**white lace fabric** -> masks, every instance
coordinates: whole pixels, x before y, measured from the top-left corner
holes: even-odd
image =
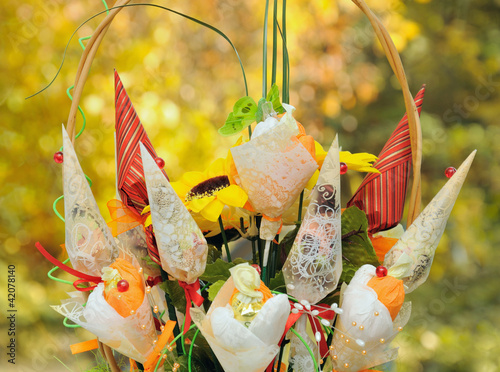
[[[192,284],[205,270],[208,248],[206,241],[200,229],[155,162],[155,161],[141,143],[141,152],[145,177],[150,205],[152,222],[160,256],[162,268],[176,279]]]
[[[338,141],[336,137],[323,164],[316,186],[311,193],[309,205],[288,257],[283,267],[283,271],[288,293],[299,300],[306,300],[314,305],[336,288],[342,271],[340,188],[340,169]]]
[[[66,236],[65,241],[65,246],[73,268],[84,273],[95,276],[100,276],[102,268],[111,264],[119,256],[119,250],[113,237],[101,214],[79,162],[68,134],[63,125],[63,145],[64,151],[63,174],[65,221]]]
[[[295,201],[317,168],[317,163],[302,144],[295,137],[298,133],[297,125],[290,113],[286,113],[278,125],[246,143],[230,149],[238,172],[238,177],[234,179],[247,193],[251,204],[255,211],[272,218],[279,218]],[[273,240],[279,228],[281,222],[270,221],[263,219],[260,235],[263,240]]]
[[[448,181],[422,212],[392,248],[385,257],[384,264],[389,270],[389,274],[399,279],[403,279],[405,286],[405,292],[409,293],[427,280],[436,250],[442,236],[453,207],[473,161],[476,151],[474,151],[462,164],[457,171]]]

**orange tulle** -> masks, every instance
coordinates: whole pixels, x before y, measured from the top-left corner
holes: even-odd
[[[107,204],[112,220],[109,222],[107,224],[110,229],[113,236],[117,236],[122,233],[132,229],[144,223],[147,215],[140,216],[129,208],[124,205],[121,201],[115,199],[111,199]]]
[[[366,284],[370,287],[377,293],[379,301],[383,303],[389,311],[393,321],[395,319],[401,308],[404,301],[405,293],[403,283],[403,281],[395,278],[391,276],[387,276],[383,277],[374,277]]]
[[[143,281],[139,272],[131,263],[120,258],[118,258],[110,267],[118,271],[122,279],[127,281],[129,285],[128,291],[120,292],[115,287],[104,291],[104,298],[121,316],[126,317],[130,315],[132,310],[135,311],[139,308],[143,301],[145,293]]]
[[[370,235],[370,239],[374,248],[376,254],[379,261],[379,262],[383,262],[386,254],[394,245],[394,244],[399,240],[394,238],[378,237],[374,237]]]
[[[304,127],[298,122],[297,121],[297,125],[299,129],[299,133],[297,136],[298,139],[311,155],[314,159],[316,159],[316,155],[315,144],[314,138],[311,136],[306,134]]]

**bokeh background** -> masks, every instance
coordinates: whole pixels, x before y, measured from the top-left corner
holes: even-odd
[[[413,93],[423,84],[428,84],[422,114],[423,140],[423,200],[424,206],[446,181],[443,171],[449,166],[457,167],[473,149],[478,149],[476,159],[449,221],[427,283],[409,296],[413,303],[412,320],[395,342],[401,347],[399,360],[390,367],[396,371],[497,371],[500,364],[500,296],[498,288],[500,267],[499,203],[500,199],[500,0],[368,0],[368,4],[383,19],[402,56]],[[105,8],[101,0],[3,0],[0,5],[1,40],[0,61],[0,158],[1,320],[1,369],[11,371],[83,371],[92,367],[93,355],[70,356],[69,344],[92,337],[85,331],[64,328],[61,317],[48,306],[58,303],[69,287],[46,278],[51,265],[33,248],[38,240],[59,258],[65,258],[60,246],[64,241],[64,225],[52,212],[52,202],[62,194],[61,167],[51,159],[61,145],[61,123],[65,123],[71,106],[65,90],[72,85],[82,50],[77,39],[91,34],[103,16],[98,16],[81,27],[68,45],[64,65],[50,87],[31,99],[24,99],[47,85],[55,77],[71,34],[85,20]],[[114,196],[114,109],[113,68],[117,70],[159,155],[165,159],[167,172],[174,181],[186,170],[201,170],[217,157],[224,156],[237,138],[225,138],[216,134],[236,100],[245,94],[239,63],[228,43],[215,33],[178,16],[154,7],[136,7],[124,10],[116,17],[97,54],[81,102],[87,117],[87,128],[75,145],[83,168],[93,181],[93,191],[105,216],[105,202]],[[291,70],[290,103],[297,107],[296,116],[318,141],[328,146],[337,132],[344,150],[378,152],[405,111],[401,91],[366,19],[350,1],[289,0],[287,23]],[[257,101],[262,91],[262,29],[265,0],[209,0],[201,1],[156,1],[213,25],[227,34],[240,53],[248,78],[250,93]],[[17,307],[17,365],[5,364],[7,292],[7,265],[16,265]],[[352,174],[349,179],[350,188],[356,188],[362,178]]]

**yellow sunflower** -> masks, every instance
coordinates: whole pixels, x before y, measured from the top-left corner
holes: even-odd
[[[352,153],[348,151],[340,151],[340,161],[346,164],[349,170],[361,172],[380,173],[380,171],[375,168],[373,168],[373,164],[378,158],[374,155],[367,153]],[[327,153],[319,143],[315,141],[316,159],[320,169],[325,158]]]
[[[232,182],[230,162],[230,159],[219,158],[212,163],[205,172],[186,172],[178,182],[170,182],[173,188],[189,210],[195,213],[199,213],[205,219],[213,222],[217,221],[225,206],[241,208],[247,203],[248,197],[244,190]]]

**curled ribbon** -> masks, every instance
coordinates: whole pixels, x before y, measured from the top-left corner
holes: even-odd
[[[200,288],[199,280],[196,280],[194,283],[190,284],[182,281],[178,281],[179,285],[183,288],[185,292],[186,302],[185,323],[184,328],[184,334],[186,334],[189,329],[191,322],[191,318],[190,309],[192,306],[191,301],[197,306],[201,306],[204,300],[204,299],[198,292]]]
[[[80,284],[86,282],[98,284],[102,281],[101,277],[93,276],[83,273],[68,266],[64,264],[51,255],[49,252],[44,249],[40,242],[36,242],[35,245],[42,255],[54,265],[74,276],[81,279],[75,281],[73,284],[77,290],[83,291],[87,291],[93,289],[93,287],[83,288],[77,286]]]

